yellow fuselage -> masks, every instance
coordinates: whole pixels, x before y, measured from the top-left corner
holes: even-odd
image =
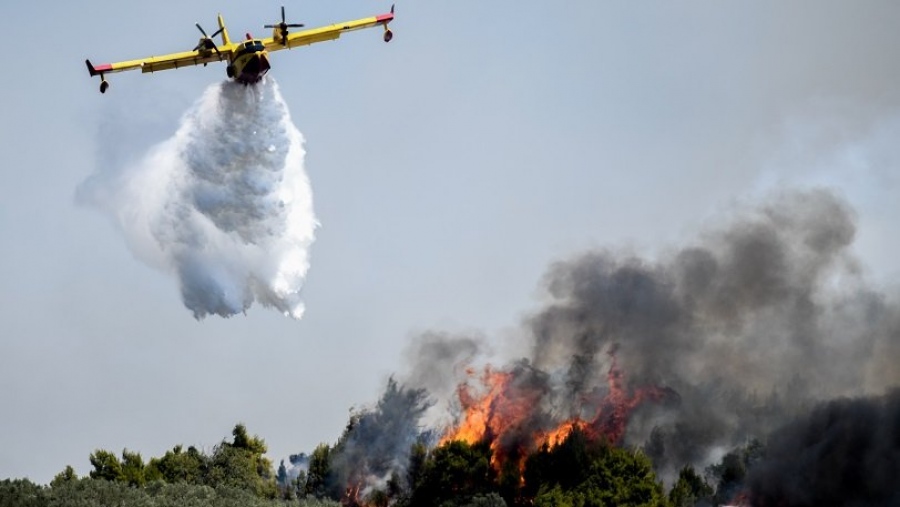
[[[262,41],[257,39],[250,39],[241,43],[233,51],[227,73],[229,77],[239,82],[246,84],[251,84],[260,81],[270,67],[268,53]]]

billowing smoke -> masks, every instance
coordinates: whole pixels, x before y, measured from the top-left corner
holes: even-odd
[[[591,253],[553,267],[546,279],[552,303],[530,320],[534,363],[542,369],[562,372],[566,388],[558,393],[560,406],[578,399],[600,382],[605,367],[603,349],[617,343],[620,365],[632,385],[661,385],[679,393],[679,405],[639,410],[629,426],[629,441],[636,444],[651,439],[651,454],[658,466],[671,472],[683,464],[709,462],[719,452],[752,437],[762,437],[796,411],[819,399],[882,390],[897,380],[883,366],[881,351],[891,348],[900,335],[895,308],[861,282],[849,248],[855,235],[854,216],[846,204],[824,190],[778,196],[758,209],[744,212],[724,229],[710,233],[698,243],[673,252],[654,262],[634,257],[620,257],[605,252]]]
[[[309,265],[309,250],[317,223],[313,214],[311,188],[303,166],[303,137],[291,121],[288,109],[274,80],[268,78],[256,86],[246,87],[229,81],[211,86],[185,115],[177,132],[169,139],[152,148],[137,164],[112,176],[105,172],[97,172],[79,189],[79,199],[107,212],[117,223],[134,253],[146,263],[174,274],[178,279],[184,304],[198,320],[211,314],[227,317],[247,310],[255,301],[299,319],[305,310],[299,294]]]
[[[822,189],[781,193],[755,207],[742,209],[694,242],[651,259],[605,251],[589,252],[551,266],[544,280],[547,302],[508,334],[519,336],[512,360],[500,368],[487,363],[489,351],[484,336],[430,332],[418,336],[408,352],[409,369],[400,382],[390,381],[377,407],[354,414],[340,440],[331,449],[332,474],[326,480],[330,495],[356,505],[368,492],[401,490],[410,459],[421,459],[421,446],[456,440],[488,443],[493,453],[491,465],[515,485],[528,455],[544,445],[555,446],[575,429],[590,438],[641,449],[650,456],[661,477],[670,483],[686,464],[708,473],[715,484],[715,471],[738,461],[744,472],[719,484],[718,501],[752,499],[753,505],[815,505],[822,499],[846,499],[848,505],[896,504],[900,391],[893,390],[900,380],[900,308],[894,300],[868,284],[851,249],[856,231],[854,211],[833,193]],[[875,395],[881,398],[830,400]],[[808,493],[818,488],[834,494]]]
[[[374,486],[385,489],[389,481],[405,481],[411,446],[417,442],[427,440],[429,436],[420,425],[421,418],[430,405],[425,389],[404,388],[391,377],[381,398],[375,407],[359,411],[352,416],[342,436],[332,451],[332,474],[328,487],[351,504],[357,504],[358,500],[366,496]]]
[[[741,210],[720,229],[702,235],[696,242],[651,259],[605,251],[589,252],[552,266],[544,281],[549,302],[522,323],[520,345],[526,357],[482,376],[486,398],[477,398],[469,386],[459,390],[459,401],[485,429],[478,436],[498,439],[495,452],[513,454],[548,432],[568,420],[576,420],[623,444],[644,447],[664,477],[671,479],[685,463],[702,467],[718,460],[728,450],[753,438],[761,438],[819,401],[839,397],[881,392],[900,381],[895,363],[900,357],[900,319],[897,304],[867,285],[851,252],[856,218],[848,205],[827,190],[781,193],[756,208]],[[472,345],[456,336],[445,340],[447,348],[434,343],[441,335],[431,334],[412,371],[426,371],[437,349],[442,357],[474,361]],[[453,436],[462,438],[467,430],[464,422]]]
[[[752,468],[747,483],[751,505],[758,507],[781,506],[856,505],[900,505],[900,401],[900,391],[894,390],[886,395],[872,398],[838,399],[823,404],[774,433],[768,441],[764,458]]]

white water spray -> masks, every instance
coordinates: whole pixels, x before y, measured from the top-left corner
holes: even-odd
[[[210,86],[183,118],[175,135],[151,149],[141,162],[113,176],[96,173],[79,188],[79,197],[113,216],[133,252],[144,262],[177,275],[184,304],[198,320],[210,314],[226,317],[245,311],[256,301],[299,319],[305,310],[299,294],[309,265],[309,250],[317,223],[313,213],[311,188],[303,166],[303,136],[291,121],[288,110],[275,82],[270,77],[250,88],[229,81]]]

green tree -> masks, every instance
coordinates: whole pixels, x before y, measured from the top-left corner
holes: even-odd
[[[587,475],[593,456],[600,455],[604,450],[604,444],[591,442],[586,434],[582,430],[575,428],[563,442],[552,448],[546,445],[526,458],[523,475],[524,485],[521,492],[525,498],[534,498],[542,486],[550,488],[558,483],[564,490],[570,490],[587,479]]]
[[[171,451],[167,451],[164,456],[157,458],[152,458],[148,464],[145,475],[148,481],[159,480],[171,483],[185,482],[191,484],[200,484],[204,482],[208,458],[198,451],[195,447],[190,446],[185,453],[181,445],[177,445]]]
[[[257,436],[251,436],[250,437],[244,424],[238,423],[232,431],[233,439],[232,447],[246,450],[254,454],[261,455],[265,454],[267,451],[267,446],[263,440]],[[271,468],[271,461],[269,464],[269,468]]]
[[[46,504],[47,492],[45,488],[26,479],[5,479],[0,482],[0,507],[42,507]]]
[[[282,487],[286,486],[289,482],[287,470],[283,459],[282,459],[278,468],[276,476],[276,480],[279,486]]]
[[[81,480],[61,483],[51,488],[46,507],[91,507],[95,506],[154,507],[147,493],[141,488],[134,488],[121,481],[111,480]]]
[[[272,460],[265,456],[268,449],[267,445],[263,439],[255,435],[249,436],[244,425],[239,423],[233,430],[234,443],[233,446],[237,449],[246,451],[255,469],[257,479],[255,488],[257,495],[269,498],[274,498],[277,493],[274,468]]]
[[[110,481],[117,481],[122,479],[122,465],[115,454],[105,450],[99,449],[92,453],[89,458],[91,465],[95,468],[89,474],[92,479],[100,479]]]
[[[549,489],[541,488],[539,494],[534,498],[533,505],[536,507],[574,507],[572,494],[564,493],[561,487],[558,484]]]
[[[679,472],[679,477],[669,494],[669,501],[672,507],[694,507],[699,501],[704,500],[711,503],[712,500],[713,490],[691,466],[686,466]]]
[[[428,449],[424,442],[419,441],[415,443],[410,447],[408,468],[407,468],[406,479],[409,491],[414,490],[422,479],[428,455]]]
[[[50,483],[51,487],[65,483],[73,482],[78,480],[78,477],[75,471],[71,465],[67,465],[64,470],[57,474],[54,478]]]
[[[306,491],[307,477],[307,472],[304,470],[300,470],[296,478],[291,481],[292,487],[294,491],[294,496],[299,499],[304,499],[307,495]]]
[[[666,501],[661,484],[658,482],[650,460],[640,452],[633,453],[624,449],[608,447],[608,452],[593,461],[591,466],[589,479],[574,489],[585,496],[585,505],[615,505],[620,507],[633,506],[665,506]]]
[[[592,441],[581,431],[574,431],[565,441],[552,449],[546,446],[527,458],[524,473],[525,484],[520,502],[529,503],[542,507],[565,506],[589,507],[610,505],[621,506],[666,506],[666,501],[661,484],[657,480],[650,461],[644,454],[614,447],[602,441]]]
[[[706,469],[707,476],[716,484],[716,490],[713,499],[716,504],[724,504],[732,500],[742,487],[749,468],[763,456],[765,447],[756,439],[749,441],[746,446],[737,448],[725,455],[720,463],[711,466]]]
[[[143,459],[140,453],[131,452],[124,448],[122,453],[121,470],[121,480],[131,486],[138,487],[144,486],[146,482],[145,475],[145,467]]]
[[[317,447],[310,456],[309,466],[305,490],[305,495],[311,496],[317,498],[325,498],[328,493],[328,486],[332,474],[331,467],[331,447],[327,444],[322,443]]]
[[[225,445],[219,445],[211,457],[210,466],[206,479],[209,486],[218,487],[222,486],[249,491],[261,497],[272,498],[276,496],[277,490],[274,480],[270,471],[265,475],[260,475],[258,471],[258,461],[256,456],[244,449],[239,449]]]
[[[426,461],[420,479],[411,496],[411,505],[415,507],[424,506],[439,505],[447,501],[464,502],[477,495],[483,495],[497,492],[496,473],[491,465],[491,450],[487,443],[471,445],[461,441],[452,441],[433,450]]]
[[[377,489],[368,495],[365,502],[365,505],[373,507],[388,507],[390,502],[390,498],[387,492],[381,489]]]
[[[293,500],[296,495],[296,491],[290,479],[283,459],[281,460],[276,475],[276,482],[278,489],[279,497],[285,500]]]
[[[518,453],[514,453],[505,460],[500,472],[498,485],[499,495],[503,499],[506,504],[514,505],[518,502],[521,495],[522,485],[522,472],[520,466],[524,457]]]

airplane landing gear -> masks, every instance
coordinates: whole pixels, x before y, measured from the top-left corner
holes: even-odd
[[[383,40],[387,43],[391,41],[393,37],[393,32],[389,29],[385,29]]]
[[[101,93],[105,93],[109,86],[109,82],[104,79],[104,80],[101,81],[100,86],[100,91]]]

